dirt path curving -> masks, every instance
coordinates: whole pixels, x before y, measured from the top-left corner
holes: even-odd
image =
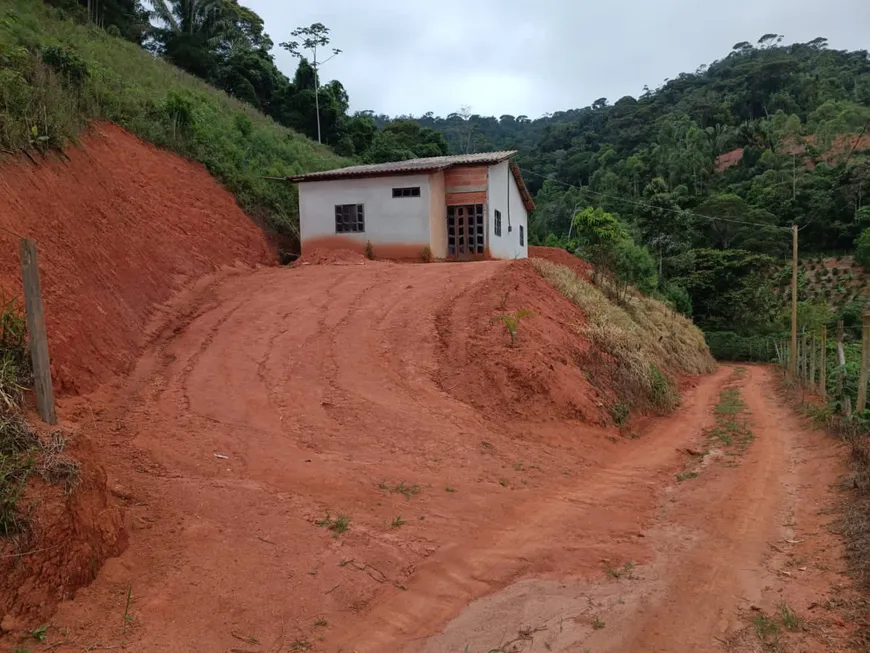
[[[810,611],[841,578],[836,542],[823,528],[839,455],[825,436],[805,430],[773,394],[773,377],[764,368],[722,369],[688,390],[677,413],[650,421],[631,438],[569,418],[574,405],[561,397],[590,390],[580,374],[575,386],[522,385],[521,369],[556,368],[550,346],[563,337],[554,324],[576,318],[570,305],[553,292],[550,318],[538,306],[514,348],[487,319],[499,300],[493,284],[507,277],[521,295],[518,263],[488,262],[450,265],[351,264],[261,270],[208,285],[164,312],[161,334],[122,389],[83,399],[66,398],[61,413],[97,438],[113,493],[125,510],[131,541],[125,554],[106,563],[95,582],[60,607],[47,634],[57,652],[122,645],[129,651],[354,651],[368,653],[399,651],[672,651],[755,650],[747,629],[754,613],[772,614],[783,595],[815,629],[812,635],[796,634],[810,649],[835,627]],[[755,441],[736,458],[717,451],[701,457],[723,387],[741,387]],[[497,369],[469,353],[481,338],[491,338],[510,367]],[[458,366],[479,378],[478,387],[460,386],[449,371]],[[494,396],[517,397],[501,414],[486,397],[488,387]],[[469,333],[475,309],[486,335]],[[688,468],[699,475],[678,484],[674,477]],[[595,413],[594,395],[575,410]]]

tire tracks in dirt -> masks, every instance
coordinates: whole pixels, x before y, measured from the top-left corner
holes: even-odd
[[[846,583],[838,542],[827,529],[835,497],[830,486],[843,470],[827,435],[806,429],[774,393],[773,372],[765,367],[748,367],[744,378],[726,380],[725,387],[741,387],[755,438],[736,468],[728,466],[727,457],[714,452],[700,467],[700,478],[670,485],[644,540],[654,551],[648,564],[633,566],[637,561],[614,550],[596,560],[598,568],[593,574],[562,574],[558,580],[524,580],[472,604],[438,635],[407,645],[403,651],[430,653],[451,650],[487,651],[514,639],[510,653],[530,650],[617,652],[623,651],[685,653],[701,651],[755,652],[764,650],[814,652],[845,650],[848,633],[839,617],[816,606],[828,605]],[[800,615],[802,626],[792,634],[776,621],[784,604]],[[751,620],[763,617],[776,625],[777,635],[761,643]],[[681,441],[698,449],[703,442],[697,437]],[[816,558],[816,568],[808,570],[806,560]],[[822,457],[808,459],[807,451]]]

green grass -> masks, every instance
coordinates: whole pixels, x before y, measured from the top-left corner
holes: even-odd
[[[349,516],[341,513],[334,518],[331,517],[329,512],[327,512],[324,519],[315,521],[316,525],[324,527],[333,532],[335,537],[347,531],[351,520]]]
[[[774,620],[762,614],[753,617],[752,622],[754,629],[759,640],[764,643],[770,643],[777,640],[779,630],[779,626]]]
[[[744,452],[754,439],[754,435],[748,427],[746,420],[743,416],[746,411],[746,406],[742,399],[739,388],[731,387],[723,390],[720,394],[719,401],[716,406],[714,412],[716,416],[716,425],[705,432],[708,438],[716,441],[725,447],[737,446],[739,452]],[[741,374],[735,371],[735,378],[741,378]]]
[[[402,526],[407,524],[407,520],[403,520],[401,516],[395,516],[390,525],[392,529],[398,528]]]
[[[253,219],[283,235],[297,236],[296,190],[289,184],[267,180],[267,176],[283,176],[341,166],[350,163],[295,132],[281,126],[258,111],[144,51],[134,44],[108,35],[96,26],[76,24],[61,11],[36,0],[0,0],[0,148],[8,151],[39,150],[61,147],[75,141],[91,120],[109,120],[124,127],[142,139],[202,163],[230,191]]]
[[[595,616],[592,622],[592,628],[595,630],[600,630],[606,628],[606,622],[602,621],[599,616]]]
[[[778,608],[784,625],[787,630],[793,632],[801,630],[802,626],[801,620],[792,608],[784,601],[778,604]]]
[[[17,410],[22,406],[24,389],[31,385],[31,365],[29,351],[27,344],[27,330],[24,309],[15,298],[8,299],[0,292],[0,414]]]
[[[685,471],[676,475],[676,481],[681,482],[688,480],[697,478],[700,474],[698,472],[690,471]]]

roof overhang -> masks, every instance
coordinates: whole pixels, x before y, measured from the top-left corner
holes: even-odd
[[[524,205],[528,211],[534,210],[534,203],[517,164],[511,159],[517,151],[502,151],[498,152],[423,158],[378,164],[359,165],[286,177],[287,181],[295,183],[305,183],[374,177],[407,176],[421,174],[429,174],[457,167],[461,167],[497,164],[509,160],[510,169],[517,184]]]

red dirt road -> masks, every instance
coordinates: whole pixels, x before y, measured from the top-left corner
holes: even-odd
[[[218,279],[164,311],[158,337],[123,388],[96,396],[64,399],[62,415],[99,443],[110,486],[126,512],[130,546],[120,557],[107,561],[94,583],[60,606],[47,633],[57,652],[124,645],[129,651],[356,651],[360,653],[467,651],[676,651],[757,650],[747,634],[752,613],[772,614],[784,598],[814,629],[794,636],[797,651],[827,651],[847,634],[821,606],[841,577],[838,543],[825,529],[840,454],[823,434],[805,430],[774,394],[772,372],[751,367],[738,379],[729,367],[699,381],[674,415],[647,421],[636,439],[583,423],[599,410],[594,394],[566,357],[571,322],[583,319],[567,301],[537,283],[524,263],[488,262],[444,265],[349,264],[264,270]],[[703,430],[714,423],[713,409],[724,386],[741,386],[755,440],[739,459],[710,455],[699,462],[685,450],[703,448]],[[521,325],[519,346],[510,348],[502,325],[489,324],[507,283],[513,309],[528,304],[535,315]],[[318,523],[326,516],[349,515],[348,531],[337,535]],[[677,484],[674,476],[690,464],[699,464],[699,477]],[[632,562],[632,572],[614,580],[603,572]]]

